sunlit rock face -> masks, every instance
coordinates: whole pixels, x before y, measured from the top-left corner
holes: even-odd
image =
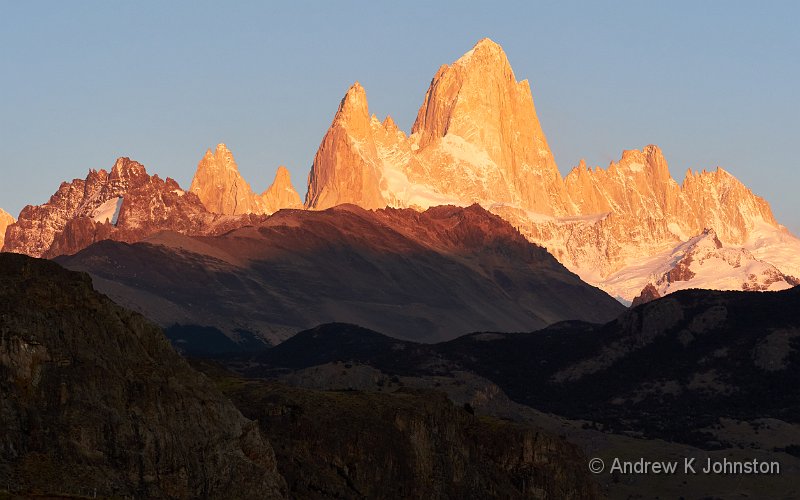
[[[265,206],[267,213],[273,213],[285,208],[302,208],[302,202],[298,193],[292,184],[289,171],[283,166],[279,166],[272,184],[261,196]]]
[[[387,206],[387,201],[381,193],[380,182],[383,169],[383,162],[376,145],[375,130],[377,126],[373,124],[369,115],[366,94],[362,86],[357,81],[347,92],[340,104],[331,126],[325,135],[315,157],[309,179],[308,190],[305,204],[307,208],[322,209],[345,203],[352,203],[367,208],[381,208]]]
[[[16,222],[13,216],[6,212],[2,209],[0,209],[0,249],[1,251],[4,245],[5,233],[8,226]]]
[[[389,116],[382,123],[375,117],[370,118],[365,90],[357,83],[348,91],[319,149],[312,168],[306,207],[320,209],[343,203],[354,203],[369,209],[387,206],[425,208],[446,203],[465,205],[478,202],[486,206],[496,203],[511,204],[546,214],[565,214],[567,210],[563,184],[536,114],[528,81],[517,82],[501,46],[485,38],[452,65],[443,65],[434,76],[409,137],[399,130]]]
[[[270,214],[282,208],[296,208],[301,205],[299,196],[291,183],[289,174],[285,167],[279,167],[274,184],[266,191],[260,195],[253,192],[251,187],[241,175],[233,155],[225,144],[219,144],[213,152],[209,149],[199,163],[190,187],[190,192],[196,194],[210,212],[227,215],[258,214]]]
[[[623,152],[622,158],[605,169],[587,167],[583,163],[571,171],[564,180],[574,215],[566,217],[541,217],[510,207],[498,207],[493,210],[513,222],[530,239],[547,247],[561,262],[588,281],[597,284],[613,295],[629,300],[636,296],[670,258],[674,248],[711,229],[726,247],[750,252],[754,258],[766,261],[788,275],[797,275],[799,261],[795,249],[800,250],[800,242],[777,223],[767,202],[754,194],[732,175],[720,168],[711,172],[687,173],[682,185],[673,180],[660,148],[651,145],[642,149]]]
[[[216,234],[264,218],[256,215],[225,216],[209,212],[195,194],[186,192],[171,178],[164,180],[155,175],[149,175],[143,165],[128,158],[119,158],[111,170],[91,170],[86,178],[63,183],[47,203],[38,206],[30,205],[23,209],[17,222],[8,227],[4,251],[30,255],[34,257],[51,257],[75,253],[95,242],[109,239],[131,243],[161,231],[175,231],[183,234],[204,235]]]
[[[409,168],[411,178],[418,181],[428,178],[436,191],[462,200],[510,204],[547,215],[566,215],[567,209],[563,183],[536,114],[528,80],[517,82],[508,60],[501,47],[489,39],[484,39],[452,65],[441,67],[432,81],[412,130],[412,146],[417,149],[420,161]]]
[[[87,228],[94,225],[95,219],[101,211],[105,211],[105,204],[124,196],[129,191],[139,189],[153,182],[142,165],[127,158],[119,158],[111,170],[90,170],[85,179],[76,179],[71,182],[62,182],[59,188],[44,205],[30,205],[23,208],[16,223],[8,229],[5,250],[37,257],[45,256],[55,241],[62,237],[69,222],[79,218],[85,219]],[[166,187],[166,183],[177,185],[170,179],[163,181],[156,177],[156,182]]]
[[[605,169],[588,167],[582,162],[562,180],[536,114],[528,81],[517,81],[502,47],[486,38],[451,65],[443,65],[433,77],[409,137],[388,117],[382,122],[369,114],[365,90],[357,83],[347,92],[317,153],[309,179],[306,208],[319,209],[350,202],[366,208],[396,207],[421,209],[444,204],[465,206],[476,202],[509,221],[530,240],[546,247],[565,265],[586,280],[629,302],[639,293],[675,247],[711,228],[725,246],[743,249],[789,276],[800,276],[800,242],[777,223],[767,202],[754,194],[731,174],[720,168],[710,172],[688,172],[682,184],[673,179],[661,149],[651,144],[640,150],[625,150],[619,160]]]
[[[788,277],[800,278],[800,241],[776,221],[768,204],[721,167],[709,172],[687,172],[681,184],[671,174],[663,152],[655,145],[623,151],[621,158],[606,168],[588,167],[583,161],[562,179],[537,116],[528,81],[517,81],[502,47],[485,38],[454,63],[441,66],[432,78],[409,136],[388,117],[381,121],[370,113],[365,89],[357,82],[347,90],[318,149],[312,165],[304,204],[292,184],[287,170],[280,166],[271,187],[257,195],[242,177],[232,154],[223,143],[203,155],[188,193],[181,190],[175,182],[148,175],[140,164],[122,158],[111,172],[93,170],[86,179],[63,184],[49,202],[37,207],[26,207],[7,232],[6,250],[37,256],[49,256],[73,253],[96,240],[136,241],[161,229],[196,235],[213,234],[225,228],[234,228],[287,207],[320,210],[343,204],[354,204],[366,209],[411,208],[420,211],[440,205],[468,206],[476,203],[509,222],[529,240],[547,248],[562,264],[585,280],[628,302],[650,284],[655,285],[676,248],[711,229],[725,248],[744,251]],[[702,285],[689,279],[687,286]]]

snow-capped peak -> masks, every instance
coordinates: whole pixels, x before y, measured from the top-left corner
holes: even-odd
[[[713,229],[706,229],[700,234],[674,248],[665,263],[654,271],[642,292],[634,301],[634,305],[679,290],[691,288],[699,288],[725,290],[773,291],[786,289],[800,284],[800,280],[783,273],[774,266],[757,258],[745,248],[724,246]]]

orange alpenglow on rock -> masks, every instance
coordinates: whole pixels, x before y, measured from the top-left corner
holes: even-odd
[[[536,113],[528,80],[517,82],[503,48],[486,37],[450,66],[445,65],[440,68],[431,83],[411,133],[424,171],[419,173],[430,179],[437,191],[466,200],[507,203],[540,213],[559,215],[566,213],[564,186]],[[454,166],[460,170],[460,176],[453,171]]]
[[[346,203],[352,203],[368,209],[383,208],[388,204],[380,191],[380,181],[382,174],[382,161],[378,153],[364,88],[357,81],[349,89],[341,102],[328,131],[325,135],[315,157],[309,179],[305,207],[312,209],[323,209]]]
[[[763,221],[773,226],[777,224],[767,202],[755,195],[739,181],[721,168],[713,172],[692,173],[688,171],[682,187],[672,178],[662,152],[656,145],[650,145],[641,150],[625,150],[619,163],[613,163],[606,169],[587,169],[583,163],[571,171],[565,179],[566,188],[577,215],[586,215],[607,212],[640,220],[655,219],[673,223],[673,227],[686,235],[693,236],[708,227],[714,227],[723,240],[733,243],[743,243],[756,221]]]
[[[273,182],[270,186],[261,196],[268,213],[273,213],[284,208],[302,208],[302,202],[298,193],[291,182],[289,170],[283,166],[279,166]]]
[[[241,175],[232,153],[228,149],[225,144],[219,144],[213,152],[209,149],[199,163],[189,191],[196,194],[210,212],[228,215],[257,214],[270,214],[282,208],[296,208],[300,206],[299,196],[291,184],[288,171],[284,167],[280,167],[276,179],[278,186],[273,191],[272,187],[261,195],[255,193]]]
[[[724,244],[740,246],[789,275],[800,275],[800,249],[800,242],[775,221],[768,204],[726,171],[688,173],[682,185],[673,179],[661,150],[652,144],[640,150],[623,151],[622,158],[605,169],[589,169],[583,162],[562,180],[537,116],[528,81],[517,81],[502,47],[484,38],[453,64],[441,66],[430,83],[409,137],[388,117],[381,123],[374,115],[370,118],[365,91],[358,83],[348,90],[316,155],[309,178],[306,208],[322,209],[347,202],[371,209],[385,207],[422,209],[447,204],[463,206],[478,203],[514,224],[528,239],[543,246],[585,280],[629,300],[640,292],[655,264],[642,259],[667,258],[674,247],[712,227]]]
[[[739,283],[737,273],[709,277],[703,267],[704,284],[761,288],[800,277],[800,241],[776,221],[768,204],[725,170],[687,172],[682,185],[672,178],[662,151],[655,145],[625,152],[605,169],[589,167],[583,162],[562,179],[537,116],[528,80],[518,81],[501,46],[485,38],[455,62],[439,67],[427,91],[409,136],[388,115],[382,122],[370,113],[365,89],[357,82],[347,90],[318,149],[308,179],[305,208],[319,210],[350,203],[370,210],[388,207],[422,209],[444,205],[468,206],[476,203],[509,222],[529,240],[544,247],[571,271],[615,296],[631,301],[650,283],[658,293],[670,293],[652,276],[661,276],[682,245],[710,228],[727,249],[718,256],[764,263],[762,278]],[[303,207],[286,169],[280,166],[271,187],[259,196],[242,177],[231,153],[223,143],[200,160],[189,193],[183,193],[175,183],[149,178],[140,164],[124,160],[110,172],[92,172],[86,179],[64,184],[46,205],[22,209],[19,221],[8,228],[5,249],[35,256],[51,256],[75,251],[90,242],[109,237],[133,242],[159,227],[194,234],[212,234],[237,218],[249,223],[281,209]],[[156,213],[145,205],[155,191],[172,200]],[[120,224],[104,223],[116,209]],[[689,287],[698,284],[698,277],[681,284]],[[730,252],[726,247],[736,247],[747,252]]]
[[[488,206],[497,203],[510,204],[545,214],[563,215],[567,212],[566,196],[561,178],[536,115],[528,81],[517,82],[502,48],[489,39],[483,39],[451,66],[443,65],[434,76],[409,137],[399,130],[389,116],[382,124],[375,116],[370,119],[365,90],[357,83],[349,89],[316,155],[309,180],[306,208],[322,209],[342,203],[354,203],[366,208],[379,208],[384,206],[425,208],[443,204],[468,205],[475,202]]]
[[[12,224],[14,224],[16,221],[13,216],[6,212],[2,209],[0,209],[0,250],[2,250],[4,243],[6,228]]]
[[[157,232],[173,231],[191,234],[210,234],[212,226],[220,216],[209,213],[195,195],[183,191],[173,179],[167,178],[163,180],[156,175],[149,175],[143,165],[126,157],[117,158],[112,170],[90,170],[86,178],[63,183],[47,202],[41,205],[29,205],[23,208],[16,223],[8,227],[4,247],[5,251],[46,258],[75,253],[95,242],[111,239],[133,243]]]

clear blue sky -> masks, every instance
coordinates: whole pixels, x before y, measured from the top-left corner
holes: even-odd
[[[287,165],[302,196],[313,156],[343,94],[356,79],[367,89],[371,111],[382,118],[388,113],[408,132],[432,76],[441,64],[452,62],[482,37],[488,36],[504,46],[518,79],[530,79],[539,116],[562,173],[568,171],[583,157],[589,164],[605,166],[624,150],[655,143],[663,148],[674,177],[681,183],[686,169],[724,167],[771,203],[779,221],[800,235],[800,177],[797,151],[800,140],[800,36],[797,25],[800,12],[796,2],[517,2],[498,5],[488,2],[205,2],[58,2],[4,2],[0,19],[1,165],[0,206],[15,215],[27,203],[43,203],[62,181],[84,176],[89,168],[110,168],[117,156],[129,156],[145,164],[149,172],[174,178],[186,188],[205,149],[225,141],[232,150],[243,174],[258,192],[266,188],[279,164]]]

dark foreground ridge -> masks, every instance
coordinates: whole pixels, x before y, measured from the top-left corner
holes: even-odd
[[[93,290],[88,275],[65,270],[54,263],[13,254],[0,254],[0,439],[0,497],[7,493],[24,497],[247,498],[475,498],[597,498],[598,491],[585,466],[586,460],[577,447],[537,426],[475,416],[470,408],[455,405],[439,392],[410,390],[386,394],[299,389],[272,382],[243,379],[212,363],[197,363],[206,375],[197,372],[175,353],[162,333],[140,315],[127,311]]]
[[[273,450],[254,422],[247,420],[229,401],[175,353],[159,329],[139,315],[121,308],[93,290],[89,276],[65,270],[52,262],[6,253],[0,255],[0,466],[0,488],[28,494],[194,498],[282,498],[285,494],[285,482],[277,472]]]
[[[455,406],[442,392],[406,389],[391,393],[351,391],[321,391],[290,387],[284,384],[240,378],[212,363],[197,361],[195,366],[208,375],[248,418],[258,421],[262,431],[274,445],[280,471],[287,480],[292,498],[433,498],[448,499],[529,498],[587,499],[598,497],[598,489],[586,470],[586,459],[575,446],[534,426],[474,415],[471,409]]]

